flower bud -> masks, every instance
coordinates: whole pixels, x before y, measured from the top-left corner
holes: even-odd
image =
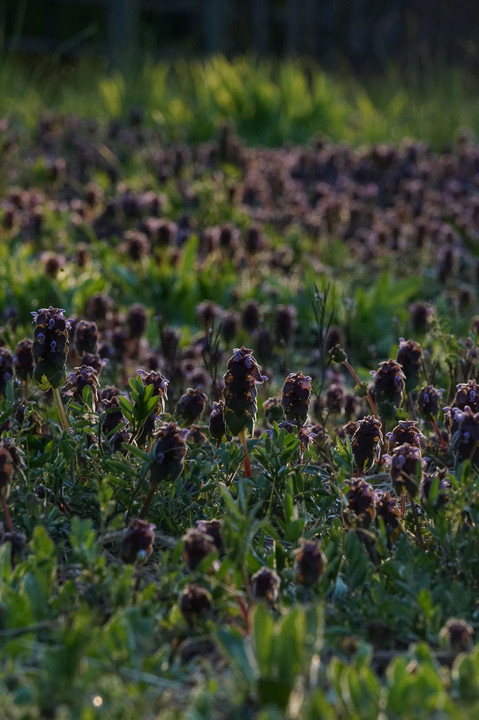
[[[428,421],[435,420],[438,416],[441,403],[441,396],[443,391],[435,388],[431,385],[427,385],[419,391],[416,402],[418,413],[421,417]]]
[[[83,403],[83,391],[86,386],[90,387],[92,392],[92,397],[93,409],[96,410],[98,403],[98,391],[99,383],[96,370],[90,366],[81,366],[75,368],[69,375],[67,382],[63,389],[66,395],[72,396],[79,403]]]
[[[152,395],[158,397],[158,412],[164,412],[167,398],[167,391],[169,382],[159,371],[147,371],[140,369],[138,372],[142,379],[145,386],[152,384],[154,389]]]

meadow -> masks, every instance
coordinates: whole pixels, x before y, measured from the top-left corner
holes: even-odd
[[[475,143],[479,114],[470,83],[454,70],[407,82],[391,70],[383,82],[338,80],[303,62],[272,63],[216,58],[205,63],[146,65],[137,73],[111,75],[87,66],[52,68],[46,60],[29,69],[7,58],[0,70],[4,114],[0,121],[0,666],[0,716],[8,720],[51,719],[209,718],[337,720],[467,719],[479,711],[478,579],[479,465],[479,300],[479,146]]]

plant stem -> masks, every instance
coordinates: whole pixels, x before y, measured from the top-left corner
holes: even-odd
[[[415,526],[416,535],[420,549],[424,552],[424,544],[420,525],[419,518],[416,505],[414,499],[409,495],[410,502]]]
[[[245,451],[245,455],[243,459],[243,464],[246,478],[252,477],[250,462],[248,452],[246,432],[244,428],[239,434],[239,438],[243,445]]]
[[[141,510],[139,516],[140,519],[143,519],[146,514],[147,511],[152,499],[154,493],[156,489],[156,485],[151,485],[150,490]]]
[[[441,434],[439,428],[435,419],[431,417],[431,421],[436,435],[438,439],[441,446],[441,448],[444,452],[447,448],[447,444]]]
[[[52,388],[53,394],[58,411],[60,419],[61,424],[63,428],[66,432],[70,432],[71,429],[68,420],[59,389],[57,388]]]
[[[344,360],[343,363],[357,384],[361,386],[361,381],[359,377],[354,369],[347,360]],[[376,404],[371,395],[369,391],[366,392],[366,398],[368,402],[372,412],[377,419],[379,416]]]

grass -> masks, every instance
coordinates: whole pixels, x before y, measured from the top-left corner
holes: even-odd
[[[69,63],[60,64],[55,58],[43,58],[31,66],[10,56],[3,56],[0,68],[0,87],[4,101],[4,111],[15,115],[30,127],[37,114],[53,111],[106,120],[121,118],[133,109],[142,108],[146,113],[147,122],[161,128],[169,138],[201,142],[211,137],[223,121],[230,120],[242,138],[252,145],[263,144],[273,146],[287,142],[306,143],[315,135],[321,135],[333,141],[361,145],[365,143],[395,141],[408,137],[424,140],[437,150],[451,143],[464,127],[477,134],[479,127],[479,109],[476,79],[457,68],[436,66],[423,76],[388,66],[379,76],[359,82],[349,72],[342,76],[326,72],[308,61],[290,60],[281,63],[242,57],[229,61],[220,56],[203,61],[160,63],[143,62],[126,74],[107,72],[100,62],[80,60],[74,65]]]

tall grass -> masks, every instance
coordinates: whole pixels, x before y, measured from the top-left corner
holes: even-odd
[[[109,73],[104,65],[83,59],[75,65],[61,64],[53,58],[42,60],[33,67],[5,55],[0,65],[0,87],[4,111],[32,126],[38,114],[49,111],[95,117],[105,120],[122,117],[132,108],[144,107],[147,122],[161,127],[168,137],[196,141],[208,139],[222,121],[228,117],[248,144],[278,145],[287,142],[305,143],[318,133],[334,141],[345,141],[355,145],[374,142],[397,141],[406,136],[422,139],[438,149],[451,142],[460,129],[467,128],[477,135],[479,129],[478,81],[455,67],[430,68],[427,74],[406,77],[398,68],[390,67],[373,78],[360,83],[347,73],[339,77],[328,74],[311,62],[296,60],[279,62],[242,57],[230,61],[219,55],[205,61],[149,62],[137,63],[125,73]]]

